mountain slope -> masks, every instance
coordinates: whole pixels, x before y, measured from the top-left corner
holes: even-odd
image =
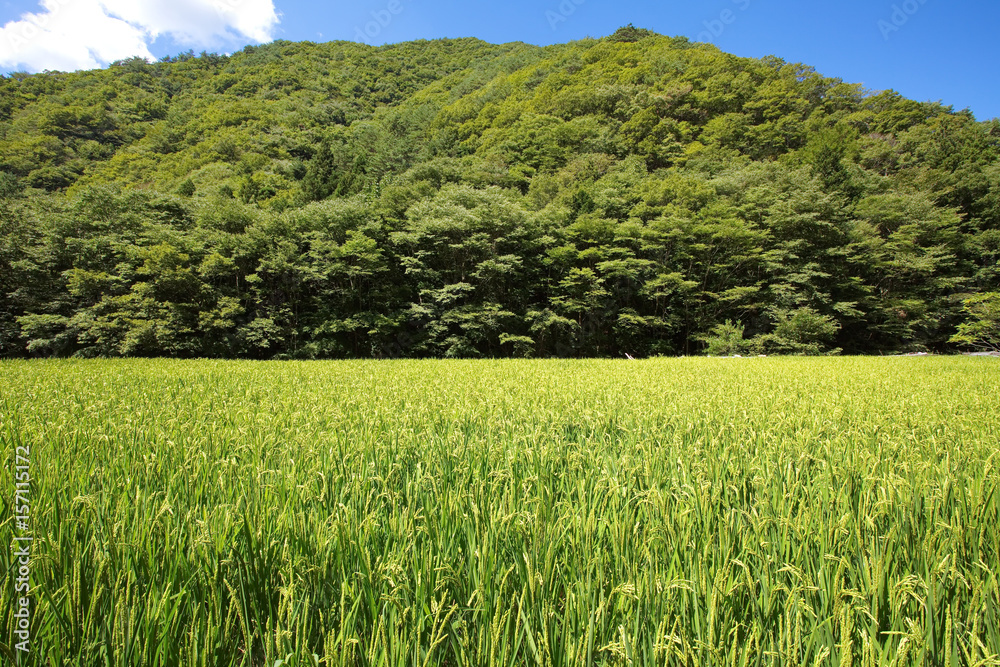
[[[727,339],[729,351],[815,353],[837,348],[852,352],[945,348],[963,317],[962,298],[996,288],[1000,219],[1000,123],[887,92],[873,93],[777,58],[747,59],[629,27],[607,38],[546,47],[450,39],[375,48],[347,43],[274,43],[227,57],[189,55],[154,64],[128,60],[103,71],[11,77],[0,82],[0,163],[4,241],[0,242],[0,349],[6,354],[237,356],[558,356],[692,353]]]

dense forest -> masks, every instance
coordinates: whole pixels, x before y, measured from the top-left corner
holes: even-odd
[[[546,47],[459,39],[373,47],[351,43],[269,43],[226,56],[188,53],[153,63],[134,58],[95,72],[12,74],[0,80],[0,356],[151,356],[283,358],[679,355],[713,353],[859,354],[961,350],[986,303],[996,311],[1000,252],[1000,121],[978,122],[970,112],[865,89],[776,57],[749,59],[628,26],[608,37]]]

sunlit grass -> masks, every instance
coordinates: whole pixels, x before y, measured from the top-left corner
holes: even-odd
[[[0,443],[10,470],[16,445],[30,445],[33,465],[33,647],[37,664],[110,665],[474,665],[1000,665],[1000,498],[1000,366],[992,359],[947,358],[841,359],[264,363],[191,361],[0,362]],[[0,609],[5,644],[14,626],[12,550],[0,555],[7,574]],[[11,544],[13,483],[4,475],[1,543]]]

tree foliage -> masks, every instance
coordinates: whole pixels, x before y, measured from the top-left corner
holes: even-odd
[[[11,76],[0,82],[0,354],[297,357],[438,356],[608,356],[700,353],[721,339],[728,351],[805,354],[943,350],[968,343],[981,313],[954,295],[995,292],[1000,276],[1000,125],[937,104],[912,102],[890,91],[874,93],[777,58],[747,59],[628,26],[608,38],[544,47],[451,39],[384,46],[276,42],[227,56],[184,54],[155,63],[129,59],[101,71]]]
[[[958,326],[958,332],[952,337],[951,342],[1000,353],[1000,292],[990,292],[966,298],[963,303],[963,310],[970,315],[971,320]]]

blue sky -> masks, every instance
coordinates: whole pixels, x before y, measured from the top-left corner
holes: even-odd
[[[845,0],[820,2],[807,0],[663,0],[656,2],[633,0],[505,0],[369,0],[310,2],[299,0],[0,0],[0,71],[87,68],[129,55],[156,57],[192,49],[225,52],[271,39],[324,41],[342,39],[378,44],[425,38],[474,36],[493,43],[519,41],[543,45],[606,35],[628,22],[668,35],[684,35],[742,56],[758,57],[770,54],[814,66],[820,73],[859,83],[873,90],[892,88],[916,100],[939,100],[958,109],[970,108],[980,120],[1000,116],[1000,37],[1000,4],[994,0]]]

